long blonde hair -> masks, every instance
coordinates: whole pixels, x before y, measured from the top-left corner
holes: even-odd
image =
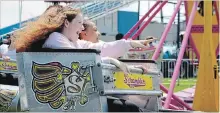
[[[63,28],[65,19],[66,19],[71,22],[76,16],[76,15],[80,13],[80,10],[71,8],[66,6],[66,7],[59,5],[55,5],[47,8],[46,10],[36,21],[30,22],[26,25],[24,29],[16,31],[14,34],[14,42],[13,42],[17,52],[23,52],[28,50],[32,44],[40,40],[42,40],[48,38],[49,34],[56,31],[59,32],[61,32]]]

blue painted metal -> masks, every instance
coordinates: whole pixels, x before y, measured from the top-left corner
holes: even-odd
[[[119,6],[123,4],[123,1],[105,1],[101,2],[95,3],[81,9],[83,13],[89,17],[93,17],[95,15],[102,13],[107,10],[112,9]]]
[[[2,36],[3,34],[4,35],[16,30],[16,29],[20,29],[20,23],[16,23],[16,24],[11,25],[7,27],[0,29],[0,36],[1,36],[4,38],[4,36]],[[22,29],[23,25],[27,23],[28,22],[35,20],[35,19],[39,17],[35,17],[33,18],[32,18],[28,20],[21,22],[21,27]]]
[[[118,11],[118,32],[124,34],[126,34],[130,29],[131,28],[137,23],[138,19],[138,12],[132,12],[122,11]]]

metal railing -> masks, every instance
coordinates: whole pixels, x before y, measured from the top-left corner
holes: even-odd
[[[97,2],[95,2],[91,4],[86,7],[82,7],[81,9],[84,15],[88,17],[88,18],[92,20],[96,20],[108,14],[114,13],[115,12],[120,8],[124,7],[137,1],[138,0],[118,0],[120,1],[116,0],[100,0]]]
[[[183,59],[180,67],[179,78],[192,78],[196,77],[197,73],[196,74],[197,70],[197,65],[194,64],[197,62],[198,62],[198,60],[184,59]],[[161,63],[161,70],[164,76],[164,78],[171,78],[176,64],[176,59],[163,59]]]
[[[180,67],[179,74],[179,78],[195,78],[197,77],[198,67],[199,62],[198,59],[183,59]],[[172,76],[176,63],[176,59],[163,59],[161,62],[161,71],[163,74],[164,78],[172,78]],[[219,66],[219,59],[217,59],[218,64]]]

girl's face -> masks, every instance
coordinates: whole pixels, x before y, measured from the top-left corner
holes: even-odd
[[[96,25],[92,22],[91,21],[87,24],[89,24],[86,30],[82,32],[85,32],[81,34],[83,35],[83,39],[94,43],[97,43],[99,40],[100,33],[99,32],[97,29]]]
[[[65,27],[68,33],[68,37],[72,42],[76,42],[77,41],[79,37],[79,32],[80,34],[83,29],[84,31],[83,22],[83,18],[82,14],[78,14],[71,22],[68,22],[66,19],[65,23]]]

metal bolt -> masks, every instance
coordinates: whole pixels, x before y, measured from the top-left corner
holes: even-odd
[[[24,88],[24,84],[23,85],[22,83],[21,88]]]
[[[97,66],[100,67],[102,65],[99,63],[97,63]]]
[[[117,88],[115,87],[117,86],[112,86],[113,89]]]
[[[100,91],[100,95],[104,95],[104,91]]]

